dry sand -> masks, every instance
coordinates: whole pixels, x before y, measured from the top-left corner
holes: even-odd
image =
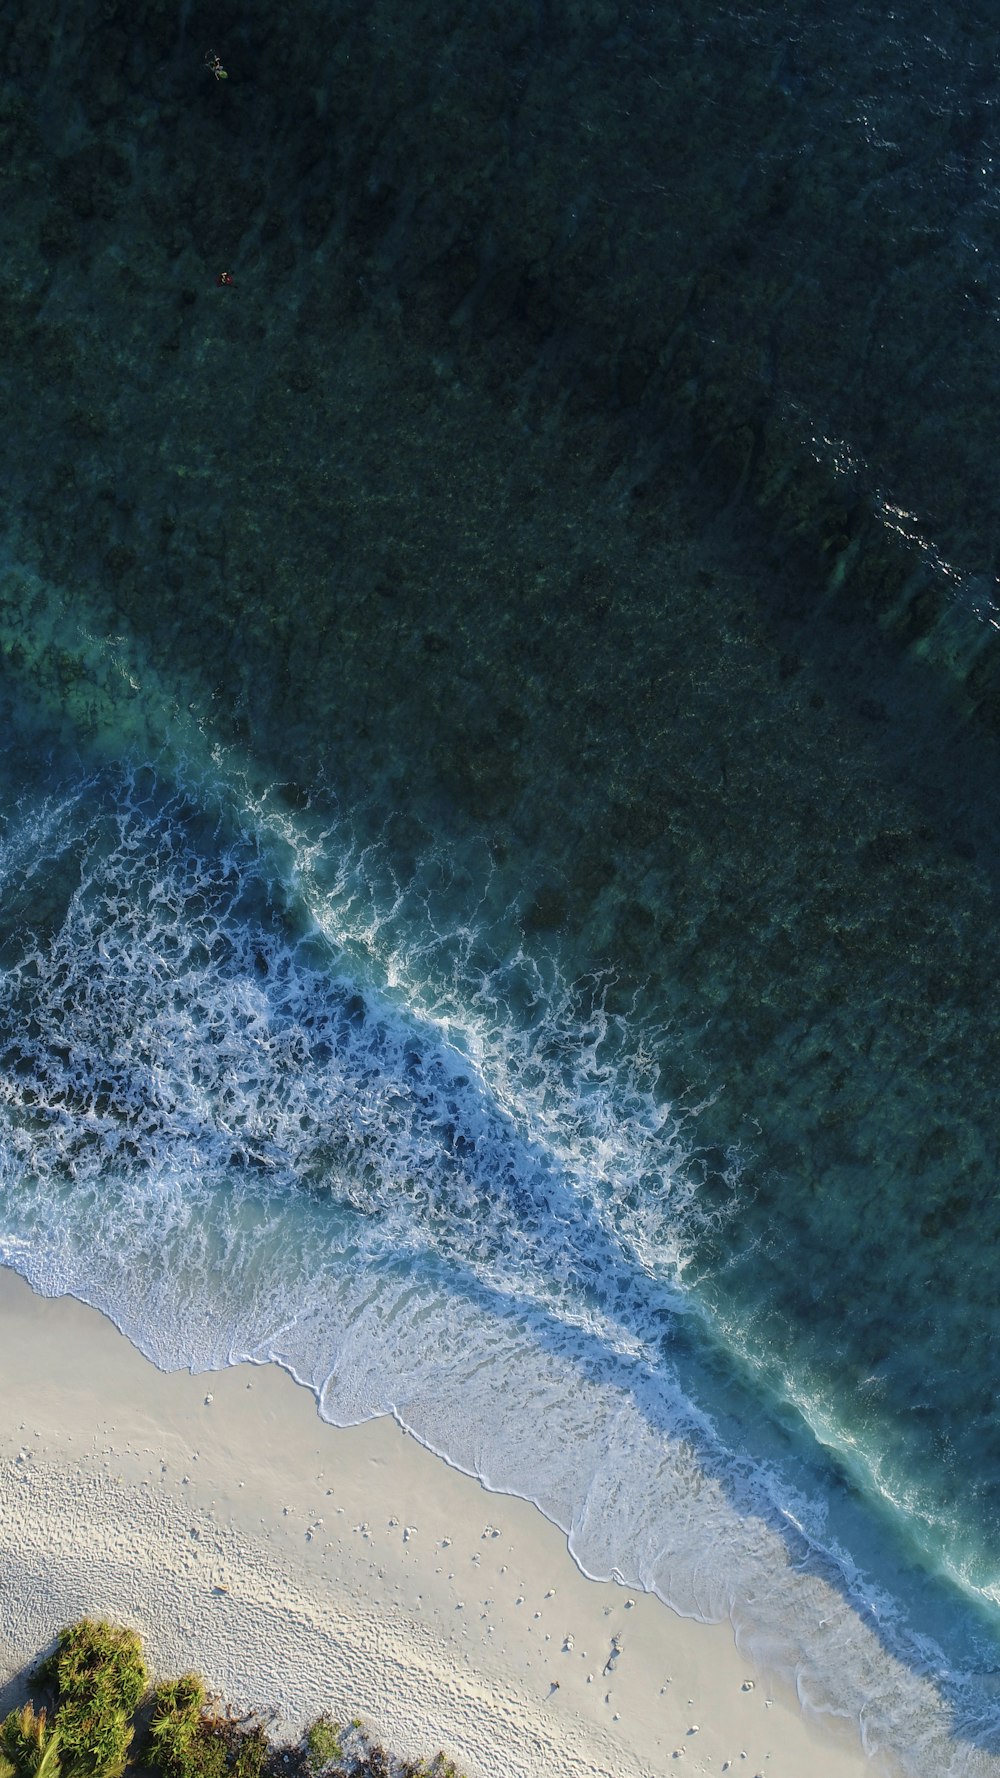
[[[530,1503],[492,1494],[430,1453],[388,1419],[342,1431],[320,1421],[312,1397],[276,1367],[240,1367],[207,1376],[159,1373],[99,1313],[70,1299],[39,1300],[14,1273],[0,1272],[0,1710],[24,1694],[24,1673],[62,1625],[87,1612],[135,1625],[159,1674],[197,1666],[212,1689],[234,1705],[279,1708],[279,1727],[290,1732],[324,1708],[342,1721],[360,1715],[397,1751],[420,1756],[444,1748],[472,1778],[562,1778],[574,1773],[629,1778],[672,1771],[756,1778],[872,1778],[853,1729],[807,1721],[793,1696],[747,1665],[729,1628],[682,1621],[654,1598],[582,1577],[561,1535]]]

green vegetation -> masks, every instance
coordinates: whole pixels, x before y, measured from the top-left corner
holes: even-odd
[[[340,1763],[344,1759],[340,1726],[327,1716],[321,1716],[306,1730],[305,1745],[310,1772],[320,1774]]]
[[[284,1778],[461,1778],[453,1764],[441,1752],[428,1762],[412,1763],[389,1754],[356,1719],[345,1727],[326,1714],[317,1717],[297,1744],[273,1744],[261,1719],[221,1710],[195,1672],[150,1687],[140,1639],[135,1632],[100,1621],[83,1619],[60,1632],[55,1649],[38,1671],[39,1683],[50,1691],[53,1710],[29,1702],[0,1722],[0,1778],[150,1778]]]
[[[29,1701],[21,1710],[11,1713],[0,1727],[0,1778],[60,1778],[59,1730],[48,1728],[45,1708],[36,1711]]]
[[[55,1652],[46,1665],[45,1675],[54,1683],[57,1704],[54,1733],[58,1735],[58,1757],[64,1778],[119,1778],[124,1771],[133,1737],[133,1716],[147,1688],[147,1675],[139,1639],[134,1632],[85,1618],[61,1631]]]
[[[215,1713],[210,1706],[203,1683],[197,1674],[190,1673],[161,1685],[154,1692],[150,1726],[149,1763],[165,1778],[260,1778],[269,1752],[269,1743],[263,1725],[256,1720],[240,1721]]]

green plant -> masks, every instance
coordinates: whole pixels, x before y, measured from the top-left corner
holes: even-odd
[[[226,1766],[225,1748],[219,1739],[206,1735],[203,1714],[207,1700],[204,1686],[198,1675],[190,1672],[177,1680],[164,1683],[155,1689],[150,1727],[149,1760],[154,1769],[165,1778],[223,1778]]]
[[[441,1752],[430,1762],[393,1759],[357,1717],[345,1727],[325,1713],[314,1720],[297,1746],[272,1747],[264,1723],[255,1715],[220,1714],[198,1674],[191,1672],[158,1685],[149,1699],[148,1736],[130,1760],[135,1713],[147,1695],[147,1674],[140,1639],[134,1632],[97,1620],[83,1619],[60,1632],[55,1650],[39,1670],[39,1677],[56,1691],[56,1712],[50,1725],[45,1710],[28,1703],[0,1723],[0,1778],[123,1778],[127,1766],[129,1778],[266,1778],[289,1770],[314,1778],[460,1778],[454,1766]]]
[[[305,1744],[310,1771],[316,1775],[343,1760],[342,1732],[339,1723],[323,1714],[309,1726],[305,1735]]]
[[[20,1710],[12,1712],[0,1726],[0,1778],[60,1778],[59,1729],[48,1727],[45,1708],[37,1712],[29,1701]]]
[[[183,1726],[190,1730],[197,1726],[207,1702],[206,1690],[199,1675],[190,1671],[177,1679],[164,1682],[156,1687],[153,1694],[153,1708],[151,1731],[154,1735],[168,1732],[168,1725]]]
[[[151,1766],[164,1778],[260,1778],[269,1746],[264,1726],[253,1718],[249,1722],[207,1713],[208,1702],[204,1686],[198,1675],[191,1673],[159,1686],[154,1693],[148,1754]]]
[[[233,1778],[261,1778],[270,1745],[263,1723],[255,1722],[250,1725],[238,1725],[231,1735],[229,1742]]]
[[[113,1697],[117,1706],[131,1713],[136,1709],[146,1690],[148,1679],[140,1638],[134,1631],[102,1621],[84,1618],[60,1631],[56,1649],[46,1666],[47,1673],[55,1680],[59,1705],[65,1701],[106,1693]]]
[[[63,1778],[121,1778],[133,1737],[132,1717],[147,1687],[147,1674],[139,1637],[130,1630],[87,1618],[61,1631],[55,1652],[46,1667],[55,1684],[57,1697],[56,1730],[59,1736]]]

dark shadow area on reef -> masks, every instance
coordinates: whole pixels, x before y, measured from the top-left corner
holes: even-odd
[[[321,266],[343,320],[374,304],[415,337],[483,351],[502,386],[524,383],[626,419],[621,483],[631,497],[655,502],[658,482],[693,461],[701,484],[760,513],[778,573],[798,578],[810,608],[833,582],[846,602],[950,664],[968,704],[993,721],[994,637],[976,614],[988,608],[997,554],[993,494],[992,271],[974,257],[989,228],[987,165],[997,126],[983,91],[993,33],[974,13],[956,21],[927,5],[924,60],[852,0],[827,17],[790,4],[745,16],[690,2],[658,13],[617,0],[540,8],[521,0],[498,6],[327,7],[105,6],[99,19],[72,1],[25,16],[11,5],[5,139],[19,154],[7,227],[38,248],[44,282],[8,275],[10,314],[55,371],[73,344],[53,313],[62,275],[115,239],[119,261],[92,306],[129,311],[122,344],[145,323],[148,375],[184,349],[193,307],[213,297],[216,276],[233,263],[241,274],[221,299],[255,315],[242,332],[265,346],[279,305],[299,322],[291,388],[308,399],[316,386],[315,323],[296,304],[297,273]],[[136,566],[134,541],[109,540],[105,560],[124,583]],[[202,45],[225,51],[228,79],[213,79]],[[45,197],[18,209],[46,161]],[[893,529],[873,514],[885,501],[906,515]],[[215,386],[222,436],[229,426],[224,377]],[[84,438],[100,418],[90,408],[75,417]],[[251,347],[239,367],[245,379],[261,374]],[[924,44],[916,13],[906,43]]]
[[[222,730],[265,746],[234,650],[297,682],[294,626],[308,608],[307,591],[354,538],[337,449],[338,407],[365,398],[367,366],[343,367],[361,317],[382,337],[382,353],[441,360],[397,419],[414,435],[467,359],[501,407],[588,449],[609,501],[647,532],[682,502],[721,556],[761,564],[746,580],[782,646],[782,673],[810,664],[865,720],[891,771],[920,758],[936,784],[903,767],[908,790],[936,805],[946,842],[994,873],[992,698],[994,639],[982,600],[948,584],[926,554],[869,515],[890,474],[873,453],[824,466],[781,416],[789,402],[808,433],[834,422],[824,411],[850,354],[857,423],[881,400],[879,279],[900,299],[938,253],[943,224],[917,217],[915,180],[954,179],[947,131],[939,169],[900,146],[888,171],[844,116],[826,148],[813,109],[833,118],[837,67],[818,61],[828,27],[787,10],[738,25],[723,8],[681,7],[664,18],[609,0],[585,8],[363,9],[344,3],[298,13],[223,6],[88,9],[70,4],[8,19],[12,49],[2,125],[9,158],[5,303],[12,403],[30,416],[9,443],[8,484],[22,495],[29,550],[56,579],[93,578],[107,591],[108,615],[205,679]],[[485,714],[454,725],[436,769],[445,795],[484,810],[504,800],[524,719],[488,699]],[[394,590],[414,564],[388,533],[361,591],[336,567],[326,631],[369,625],[374,656],[409,639],[414,616]],[[954,292],[946,285],[938,314],[923,283],[921,301],[952,378],[976,379],[988,452],[995,406],[975,350],[979,310],[962,299],[960,354],[942,324]],[[954,42],[955,124],[966,159],[990,124],[963,34]],[[845,5],[854,54],[878,68],[882,106],[897,106],[895,43]],[[868,334],[853,340],[844,306],[842,265],[852,266],[849,309],[868,277]],[[426,612],[422,665],[448,644],[448,608]],[[600,586],[560,589],[593,611],[596,647],[610,594]],[[287,512],[286,536],[272,540],[253,513],[263,500]],[[543,679],[557,671],[535,608],[527,606]],[[921,475],[926,443],[903,404],[898,421]],[[981,481],[948,482],[954,526]],[[972,547],[957,570],[979,586],[991,565]],[[204,67],[204,45],[225,52],[225,83]],[[866,213],[884,191],[891,211],[880,233]],[[412,490],[431,512],[444,491],[431,481]],[[286,753],[302,740],[289,710],[282,727]],[[829,241],[838,178],[849,196]],[[813,400],[798,388],[810,368],[823,373]],[[969,450],[977,429],[963,421],[953,448]],[[963,221],[976,225],[978,197],[969,185]],[[231,264],[240,272],[232,292],[214,282]],[[315,466],[330,461],[326,502]]]
[[[228,6],[104,8],[100,20],[72,2],[24,17],[14,7],[3,123],[9,166],[7,336],[28,367],[13,377],[39,421],[19,431],[11,485],[34,488],[41,553],[65,567],[51,513],[80,504],[94,511],[74,533],[72,563],[113,587],[113,610],[159,647],[218,661],[237,732],[249,721],[224,672],[234,630],[283,656],[288,624],[262,601],[254,535],[235,547],[233,506],[247,524],[244,493],[230,483],[232,451],[258,426],[273,448],[253,465],[256,495],[283,502],[298,479],[284,429],[301,425],[314,457],[336,445],[314,425],[330,364],[359,315],[376,315],[390,355],[395,341],[476,359],[501,403],[553,411],[568,434],[601,432],[611,497],[652,516],[681,487],[707,529],[715,517],[768,567],[753,589],[805,658],[828,664],[811,622],[886,627],[886,668],[895,647],[935,659],[955,698],[955,718],[991,727],[994,635],[985,621],[993,509],[974,510],[983,475],[950,476],[926,511],[968,544],[953,589],[925,551],[870,515],[895,468],[922,486],[930,444],[916,421],[948,428],[948,403],[918,401],[934,360],[947,361],[957,410],[966,382],[982,403],[981,450],[990,455],[994,401],[976,344],[988,321],[961,281],[926,284],[929,265],[943,276],[944,222],[926,204],[962,197],[953,226],[980,227],[979,189],[969,168],[990,131],[971,19],[947,40],[953,108],[935,157],[904,137],[887,164],[837,98],[836,27],[783,8],[747,21],[692,3],[662,17],[610,0],[584,7],[390,8],[339,4],[297,12]],[[846,0],[840,29],[861,69],[878,71],[879,105],[899,122],[898,44]],[[289,615],[345,527],[313,503],[274,592]],[[186,426],[198,443],[172,498],[149,503],[133,437],[183,442]],[[882,309],[908,301],[920,287],[920,378],[887,367]],[[113,321],[120,393],[93,398],[79,361]],[[846,458],[817,460],[814,436],[849,390]],[[915,128],[924,80],[942,84],[938,64],[909,71]],[[873,448],[889,412],[900,435],[883,463]],[[965,420],[948,434],[953,452],[973,450],[977,429]],[[225,49],[226,82],[205,68],[203,44]],[[73,441],[64,464],[50,446],[61,430]],[[214,282],[232,264],[240,271],[231,292]],[[934,471],[944,483],[945,456],[935,433]],[[851,316],[863,307],[867,330],[851,333]],[[873,440],[862,450],[849,421]],[[74,293],[74,266],[90,283]]]

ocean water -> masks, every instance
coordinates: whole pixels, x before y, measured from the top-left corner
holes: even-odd
[[[42,1290],[95,1302],[160,1366],[213,1368],[248,1358],[287,1365],[338,1424],[390,1412],[451,1462],[540,1503],[587,1572],[650,1588],[687,1615],[731,1619],[746,1646],[794,1678],[805,1707],[842,1716],[915,1777],[1000,1771],[1000,1471],[995,1094],[1000,1064],[996,668],[994,52],[1000,35],[987,9],[758,8],[511,5],[480,11],[374,7],[44,10],[0,8],[12,45],[0,106],[5,148],[3,505],[0,557],[0,1257]]]

